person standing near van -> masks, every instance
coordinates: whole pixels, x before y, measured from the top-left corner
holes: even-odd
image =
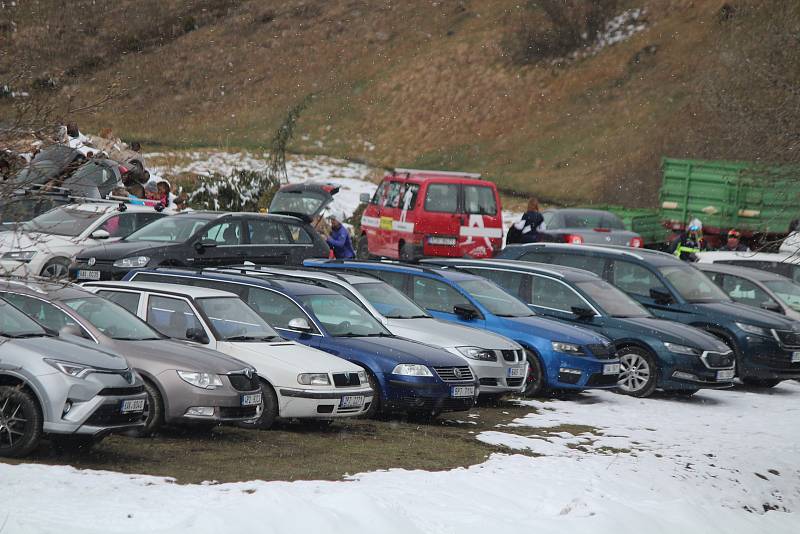
[[[541,241],[541,234],[545,229],[544,218],[540,211],[539,203],[537,198],[533,197],[528,200],[527,210],[522,216],[520,220],[513,224],[509,232],[507,242],[512,243],[533,243]]]
[[[332,250],[336,259],[351,259],[355,258],[355,254],[350,235],[346,227],[341,223],[339,215],[329,215],[331,230],[330,234],[326,241]]]

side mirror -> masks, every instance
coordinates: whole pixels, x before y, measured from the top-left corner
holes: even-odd
[[[761,304],[760,308],[765,309],[765,310],[777,313],[784,314],[783,308],[777,303],[773,301],[766,301]]]
[[[672,295],[667,291],[661,289],[651,288],[649,291],[649,296],[659,304],[670,304],[674,302]]]
[[[93,239],[102,240],[107,239],[110,237],[110,233],[105,230],[99,229],[91,233],[90,237]]]
[[[196,342],[202,344],[208,344],[210,340],[202,328],[188,328],[186,331],[185,336],[188,340]]]
[[[579,319],[584,320],[591,319],[595,317],[595,313],[590,309],[577,306],[571,307],[571,312]]]
[[[371,196],[367,193],[361,193],[359,197],[360,204],[361,203],[369,203],[371,199]]]
[[[476,308],[469,304],[463,305],[455,305],[453,309],[454,313],[459,316],[466,320],[473,320],[478,316],[478,312]]]
[[[88,338],[84,330],[78,326],[73,324],[62,327],[59,331],[59,335],[70,335],[82,338]]]
[[[312,329],[308,322],[305,318],[295,318],[290,320],[288,324],[288,328],[293,331],[304,333],[311,332]]]
[[[218,246],[218,243],[215,241],[206,239],[201,241],[195,242],[194,247],[197,252],[201,253],[205,250],[210,248],[214,248]]]

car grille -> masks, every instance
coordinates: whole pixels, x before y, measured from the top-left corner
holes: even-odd
[[[454,382],[473,381],[473,375],[469,366],[463,366],[461,367],[434,367],[435,371],[441,380],[445,382]]]
[[[232,387],[238,391],[251,391],[260,389],[260,384],[257,375],[253,374],[251,379],[244,374],[227,374]]]
[[[714,368],[726,368],[734,365],[734,357],[732,352],[725,353],[707,352],[702,357],[708,366]]]
[[[779,330],[773,330],[772,331],[775,336],[783,346],[788,347],[796,348],[800,348],[800,332]]]
[[[140,394],[144,392],[144,387],[140,385],[140,386],[125,387],[109,388],[105,388],[101,390],[98,394],[100,396],[120,396],[133,395]]]
[[[589,387],[594,387],[613,386],[617,384],[618,380],[618,375],[604,375],[600,373],[596,373],[589,377],[586,386]]]
[[[143,412],[137,412],[122,414],[119,403],[113,404],[105,404],[100,406],[88,419],[85,424],[89,426],[108,426],[137,423],[143,420]]]
[[[483,386],[497,386],[499,381],[495,378],[480,378],[479,380],[479,384]]]
[[[504,360],[510,362],[516,362],[522,360],[522,354],[517,354],[519,351],[520,353],[523,351],[507,350],[502,350],[501,353]]]
[[[250,406],[248,407],[219,407],[219,413],[221,418],[226,419],[237,419],[256,418],[258,406]]]
[[[594,356],[599,359],[609,359],[615,357],[615,353],[612,345],[596,344],[589,344],[588,347]]]
[[[390,403],[390,407],[405,410],[415,410],[432,412],[433,411],[440,411],[444,412],[453,411],[466,411],[472,408],[475,404],[475,400],[473,397],[459,398],[449,398],[437,399],[418,397],[404,396],[395,401]]]
[[[522,385],[524,378],[507,378],[506,380],[507,386],[512,387],[517,387]]]
[[[351,387],[360,386],[360,382],[359,377],[357,372],[353,372],[349,373],[333,373],[333,379],[335,387]]]

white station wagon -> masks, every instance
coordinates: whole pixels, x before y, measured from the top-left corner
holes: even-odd
[[[253,366],[261,379],[265,410],[256,425],[263,429],[270,428],[276,419],[306,418],[328,420],[335,418],[361,415],[369,409],[373,394],[363,369],[345,360],[322,351],[283,339],[254,311],[233,293],[210,289],[172,284],[141,282],[92,282],[84,284],[86,289],[111,300],[139,316],[164,335],[202,345],[232,356]]]

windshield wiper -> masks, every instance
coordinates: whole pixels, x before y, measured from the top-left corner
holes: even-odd
[[[536,315],[532,313],[530,314],[525,315],[511,314],[495,314],[496,316],[501,317],[512,317],[510,318],[519,317],[529,317],[534,316]]]
[[[223,338],[223,341],[270,341],[280,337],[276,335],[262,336],[236,335]]]
[[[154,337],[114,337],[111,339],[121,341],[142,341],[157,340],[162,339],[164,338]]]
[[[402,319],[409,319],[424,318],[428,318],[431,316],[427,315],[388,315],[387,318]]]
[[[28,332],[26,333],[13,334],[7,333],[0,333],[2,335],[9,338],[18,339],[37,337],[53,337],[45,332]]]
[[[359,337],[394,337],[394,335],[389,333],[382,332],[379,332],[375,333],[367,334],[363,334]]]

